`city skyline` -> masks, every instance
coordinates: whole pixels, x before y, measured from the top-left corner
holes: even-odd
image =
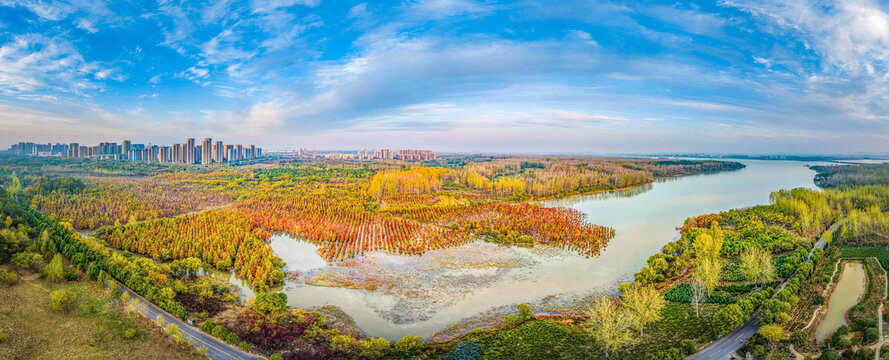
[[[57,157],[103,159],[126,161],[140,161],[164,163],[175,163],[208,165],[214,163],[226,163],[263,157],[262,148],[251,144],[226,144],[218,139],[214,144],[210,138],[205,138],[201,146],[195,147],[195,138],[187,138],[184,143],[160,144],[146,144],[134,143],[130,140],[122,140],[118,142],[100,142],[96,145],[89,145],[76,142],[64,143],[38,143],[22,141],[12,145],[5,152],[17,155],[24,155],[44,157]]]
[[[64,136],[78,142],[98,142],[106,138],[142,138],[144,142],[171,143],[184,133],[263,144],[273,150],[300,147],[346,149],[377,142],[405,148],[431,148],[440,151],[598,154],[672,152],[744,153],[886,153],[889,133],[889,4],[871,0],[833,0],[822,5],[784,1],[729,0],[708,4],[655,1],[578,2],[431,0],[339,4],[316,0],[276,1],[222,1],[207,5],[190,3],[0,1],[0,148],[25,139],[41,142]]]

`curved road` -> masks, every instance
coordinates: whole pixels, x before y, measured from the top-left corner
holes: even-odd
[[[245,352],[226,343],[182,321],[178,318],[162,310],[116,280],[111,280],[119,285],[124,292],[128,294],[130,299],[128,302],[135,300],[137,301],[136,307],[140,313],[152,321],[156,322],[158,317],[164,318],[166,324],[172,323],[177,325],[181,333],[185,336],[186,340],[194,343],[195,347],[205,346],[208,350],[206,355],[213,360],[248,359],[265,359],[262,357]]]
[[[737,329],[725,336],[724,336],[705,349],[687,358],[687,360],[732,359],[732,354],[737,352],[745,344],[746,340],[753,336],[759,329],[761,325],[758,322],[759,309],[757,310],[750,319]],[[813,247],[809,254],[810,259],[815,248],[823,248],[825,244],[820,238]],[[832,231],[844,221],[836,221],[827,231]],[[775,294],[785,286],[787,282],[785,281],[776,289]]]

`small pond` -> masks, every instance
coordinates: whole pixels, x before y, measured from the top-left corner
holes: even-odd
[[[848,262],[844,264],[844,269],[840,280],[830,298],[828,310],[816,333],[816,340],[820,343],[845,323],[845,314],[850,308],[859,302],[865,291],[866,285],[866,275],[862,264],[858,262]]]

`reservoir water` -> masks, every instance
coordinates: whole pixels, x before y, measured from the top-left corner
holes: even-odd
[[[400,256],[377,252],[332,264],[325,263],[314,251],[314,245],[283,235],[274,236],[270,245],[287,264],[287,271],[292,273],[283,289],[291,306],[306,308],[330,304],[342,308],[367,335],[395,339],[408,334],[427,337],[468,317],[501,316],[494,309],[502,310],[523,302],[544,306],[577,303],[590,294],[615,291],[618,282],[627,282],[645,263],[647,258],[678,236],[678,229],[687,217],[767,203],[771,192],[782,188],[813,187],[814,172],[806,167],[810,162],[741,160],[747,167],[739,170],[664,179],[633,189],[546,201],[544,205],[571,207],[587,213],[589,222],[616,228],[616,235],[597,258],[588,258],[547,246],[527,248],[501,246],[480,241],[429,252],[421,256]]]

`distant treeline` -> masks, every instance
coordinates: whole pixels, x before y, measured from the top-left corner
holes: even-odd
[[[815,179],[815,183],[822,188],[834,188],[855,185],[885,185],[889,184],[889,164],[858,164],[854,165],[818,166],[810,167],[817,172]]]

